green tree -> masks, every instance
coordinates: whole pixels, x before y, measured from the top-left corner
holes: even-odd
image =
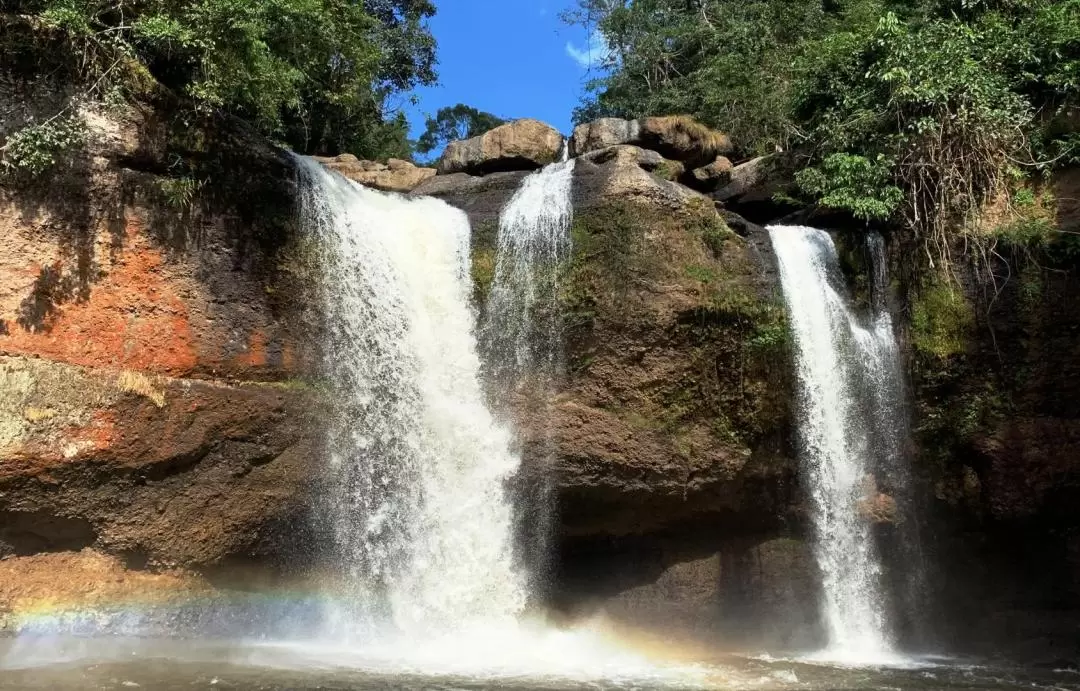
[[[1080,136],[1076,128],[1080,89],[1080,0],[617,0],[578,0],[578,7],[563,18],[601,33],[611,49],[574,118],[580,121],[603,115],[631,117],[685,113],[731,134],[746,155],[783,150],[808,197],[867,219],[902,221],[926,243],[929,257],[947,256],[951,233],[963,228],[987,198],[1018,177],[1035,174],[1053,164],[1080,160]]]
[[[360,155],[378,155],[380,147],[399,149],[406,142],[401,120],[389,105],[393,96],[417,85],[434,83],[435,44],[425,21],[435,10],[429,0],[13,0],[12,14],[26,15],[45,29],[65,32],[89,83],[135,92],[148,77],[189,98],[196,109],[224,111],[247,119],[268,134],[285,139],[294,148],[305,153],[335,153],[348,149]]]
[[[449,142],[477,136],[504,123],[504,120],[490,113],[460,103],[456,105],[439,109],[434,117],[427,116],[425,124],[426,128],[416,144],[417,152],[425,154]]]

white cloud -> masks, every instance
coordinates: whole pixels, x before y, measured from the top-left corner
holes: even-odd
[[[601,32],[594,30],[589,36],[587,44],[579,47],[568,41],[565,48],[568,55],[583,68],[587,69],[599,66],[610,56],[611,50],[606,39]]]

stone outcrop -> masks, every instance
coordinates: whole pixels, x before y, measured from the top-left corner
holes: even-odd
[[[418,196],[430,196],[442,199],[466,212],[475,228],[481,226],[489,227],[497,223],[500,211],[518,188],[529,171],[507,171],[478,176],[461,173],[435,176],[413,190],[412,194]]]
[[[959,270],[957,291],[930,281],[911,292],[911,311],[920,316],[911,323],[912,361],[917,451],[915,462],[937,534],[932,542],[941,578],[935,582],[936,595],[953,623],[955,637],[1008,639],[1030,650],[1061,649],[1060,655],[1076,655],[1075,621],[1080,620],[1080,344],[1075,336],[1080,324],[1080,307],[1074,298],[1080,286],[1070,234],[1051,235],[1043,248],[1032,251],[999,246],[991,273]],[[1060,200],[1047,214],[1057,229],[1077,228],[1075,171],[1066,171],[1036,196]],[[1008,223],[1012,219],[991,214],[995,222]]]
[[[686,116],[665,116],[639,119],[639,138],[642,146],[656,151],[668,158],[684,162],[690,169],[705,165],[715,160],[717,156],[732,154],[735,148],[729,136],[711,129]]]
[[[768,348],[785,348],[784,325],[772,268],[760,260],[758,243],[767,242],[763,230],[749,223],[751,240],[731,231],[706,197],[666,178],[678,177],[683,167],[652,150],[620,144],[584,154],[576,162],[573,182],[576,261],[565,287],[571,379],[559,396],[554,419],[547,421],[557,438],[562,526],[565,536],[653,534],[702,516],[744,515],[746,525],[773,526],[789,509],[790,494],[761,495],[768,486],[789,484],[792,471],[783,365]],[[433,178],[414,192],[436,196],[467,211],[474,226],[473,260],[486,267],[493,257],[498,212],[520,184],[521,173],[504,173],[478,177],[461,174]]]
[[[767,193],[762,191],[761,186],[767,181],[769,168],[769,157],[756,157],[731,168],[728,175],[729,181],[713,194],[714,199],[722,202],[739,201],[752,194],[756,194],[756,198],[764,198]]]
[[[751,159],[734,166],[726,173],[720,173],[717,180],[720,184],[711,194],[712,198],[721,203],[727,208],[757,223],[775,222],[792,213],[809,211],[777,198],[785,194],[789,196],[795,192],[791,174],[780,169],[778,161],[774,157],[766,156]],[[820,223],[818,227],[833,227],[832,224]],[[719,168],[725,167],[723,162],[719,162]]]
[[[283,534],[271,535],[271,531],[304,516],[307,500],[303,493],[315,448],[308,432],[313,396],[301,387],[266,384],[241,385],[174,379],[132,370],[88,369],[40,359],[0,357],[0,387],[5,393],[0,412],[0,556],[29,556],[38,553],[98,548],[137,564],[215,568],[240,555],[271,557],[281,554]]]
[[[345,153],[332,158],[314,157],[323,165],[362,185],[384,191],[408,193],[437,174],[434,168],[419,167],[408,161],[391,158],[385,163],[357,159],[354,155]]]
[[[615,145],[635,145],[658,152],[666,158],[684,163],[690,169],[706,165],[716,160],[718,156],[730,154],[735,150],[731,140],[727,135],[711,129],[686,116],[646,117],[638,120],[624,120],[616,118],[605,118],[577,126],[569,143],[571,155],[579,156]]]
[[[687,181],[696,189],[705,192],[713,191],[721,186],[727,185],[732,179],[733,165],[731,161],[723,156],[718,156],[713,162],[691,171],[691,179]]]
[[[138,599],[145,590],[182,591],[225,582],[230,571],[254,563],[270,574],[312,543],[305,531],[319,430],[311,421],[320,404],[305,380],[315,356],[320,324],[304,307],[311,283],[307,259],[294,231],[295,172],[287,155],[227,117],[194,118],[179,111],[167,93],[119,110],[78,106],[87,135],[43,180],[0,180],[0,563],[5,581],[0,611],[34,607],[44,569],[58,568],[57,579],[71,578],[71,592]],[[55,113],[48,83],[26,92],[16,79],[0,82],[0,99],[25,108],[0,124],[0,138],[39,108]]]
[[[437,165],[438,173],[442,175],[462,172],[477,174],[514,170],[529,170],[539,168],[558,159],[563,146],[563,137],[557,130],[542,122],[532,119],[520,119],[499,126],[477,137],[449,143]]]
[[[627,120],[619,118],[602,118],[597,120],[579,125],[574,130],[569,142],[571,156],[579,156],[612,146],[624,144],[631,144],[638,141],[640,132],[640,126],[636,120]]]
[[[620,145],[606,148],[583,155],[576,164],[574,194],[575,209],[582,209],[615,199],[634,200],[645,204],[670,208],[680,208],[690,203],[706,207],[712,207],[708,200],[695,192],[675,182],[684,170],[682,164],[664,158],[657,152],[630,145]]]

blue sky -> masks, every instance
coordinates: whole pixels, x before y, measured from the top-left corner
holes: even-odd
[[[598,57],[595,47],[590,54],[588,34],[584,28],[567,26],[559,20],[559,12],[569,6],[571,0],[436,0],[438,13],[431,19],[431,29],[438,43],[439,85],[417,90],[419,105],[406,107],[414,138],[422,132],[425,114],[434,114],[439,108],[461,102],[508,119],[526,117],[538,118],[569,135],[572,109],[579,101],[592,59]]]

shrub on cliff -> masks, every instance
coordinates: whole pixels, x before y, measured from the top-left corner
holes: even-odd
[[[15,0],[7,14],[23,15],[45,31],[61,31],[88,85],[100,95],[138,92],[141,73],[188,97],[196,109],[225,111],[251,121],[266,133],[284,139],[296,150],[311,153],[337,153],[345,149],[364,156],[407,153],[406,128],[402,117],[389,115],[388,99],[392,94],[434,82],[434,41],[425,22],[435,9],[429,0],[119,0]]]

